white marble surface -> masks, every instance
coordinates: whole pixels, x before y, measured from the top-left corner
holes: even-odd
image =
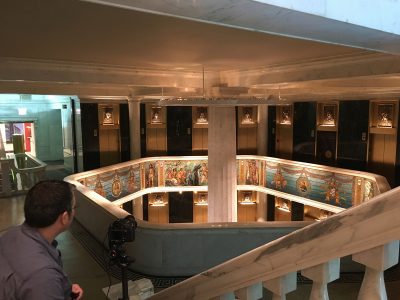
[[[225,294],[230,291],[253,285],[258,282],[271,280],[299,270],[306,269],[340,257],[364,251],[387,244],[398,239],[400,235],[400,220],[398,216],[400,212],[400,188],[396,188],[373,199],[373,200],[297,231],[204,272],[159,293],[149,299],[157,299],[206,299]]]
[[[209,117],[208,142],[208,222],[237,222],[237,179],[236,152],[236,120],[235,115],[236,111],[234,106],[224,107],[210,106],[208,111]]]

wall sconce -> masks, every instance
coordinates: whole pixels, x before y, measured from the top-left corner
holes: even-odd
[[[202,193],[198,195],[198,197],[194,204],[198,206],[208,206],[208,200],[206,194]]]
[[[276,208],[282,211],[287,212],[291,212],[291,211],[286,201],[282,201],[281,203],[276,206]]]
[[[162,207],[166,206],[166,202],[161,194],[157,194],[156,193],[155,198],[152,198],[154,199],[150,201],[149,205],[155,207]]]
[[[319,218],[316,219],[316,221],[320,221],[326,219],[330,216],[330,213],[326,211],[321,210]]]
[[[256,203],[256,202],[252,197],[252,193],[250,192],[246,192],[248,193],[244,193],[242,198],[243,199],[239,200],[239,204],[244,205],[255,205]]]

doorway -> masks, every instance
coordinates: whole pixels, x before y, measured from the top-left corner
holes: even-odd
[[[25,122],[17,121],[6,121],[1,123],[0,124],[0,130],[4,146],[5,152],[8,153],[14,153],[14,150],[25,152],[31,154],[32,156],[36,156],[35,138],[34,121],[23,121]],[[13,137],[21,137],[23,149],[14,149]]]

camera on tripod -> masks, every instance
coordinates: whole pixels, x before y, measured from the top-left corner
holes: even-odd
[[[124,253],[123,244],[127,242],[131,242],[135,240],[135,230],[137,226],[135,219],[132,215],[129,215],[123,219],[119,219],[115,221],[109,226],[108,230],[108,234],[109,254],[111,261],[119,265],[122,264],[128,264],[133,261],[128,259],[130,258]]]
[[[121,245],[126,242],[131,242],[135,240],[135,230],[137,226],[135,219],[132,215],[129,215],[123,219],[119,219],[115,221],[109,226],[108,231],[108,238],[109,246],[116,245]]]
[[[135,219],[132,215],[129,215],[124,218],[116,220],[109,226],[107,236],[108,236],[109,250],[110,265],[113,264],[117,265],[121,268],[122,282],[122,287],[123,297],[118,300],[129,300],[128,291],[128,286],[127,269],[130,263],[135,261],[125,254],[125,250],[123,248],[123,244],[127,242],[133,242],[135,239],[135,230],[137,226]]]

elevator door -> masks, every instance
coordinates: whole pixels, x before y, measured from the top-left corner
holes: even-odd
[[[293,160],[307,162],[315,162],[315,142],[316,112],[316,107],[315,103],[305,102],[299,102],[294,104],[293,135]]]
[[[95,103],[80,103],[81,113],[82,140],[83,156],[83,165],[84,171],[95,169],[100,167],[100,159],[99,138],[99,134],[98,109],[98,105]]]
[[[192,155],[192,107],[185,107],[175,106],[173,107],[167,107],[167,149],[168,155]]]
[[[193,192],[184,192],[180,193],[176,192],[170,192],[169,195],[169,223],[193,223]]]
[[[331,166],[335,166],[336,162],[336,132],[334,131],[318,131],[317,136],[317,145],[316,162],[319,164]]]
[[[361,100],[359,101],[341,101],[339,105],[339,116],[338,139],[338,153],[337,162],[339,167],[353,169],[362,171],[366,169],[368,134],[369,105],[369,101],[365,100]]]

